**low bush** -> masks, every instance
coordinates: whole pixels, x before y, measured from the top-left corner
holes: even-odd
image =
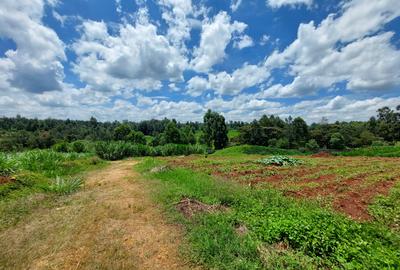
[[[62,195],[67,195],[72,193],[79,189],[83,184],[83,180],[79,178],[66,178],[56,177],[52,182],[46,189],[47,189],[47,191],[53,192]]]
[[[86,148],[84,143],[80,141],[76,141],[72,143],[71,144],[71,148],[72,152],[81,153],[86,152]]]
[[[54,151],[58,152],[65,153],[69,152],[69,147],[67,142],[62,142],[58,143],[54,145],[52,146],[54,147],[52,147]]]

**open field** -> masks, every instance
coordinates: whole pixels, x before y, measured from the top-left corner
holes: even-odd
[[[282,191],[285,195],[298,198],[316,199],[325,205],[331,206],[336,210],[345,214],[354,219],[369,220],[373,219],[369,206],[379,195],[388,195],[391,189],[400,183],[400,158],[354,157],[339,157],[327,155],[295,156],[304,163],[296,166],[270,166],[255,162],[263,156],[257,155],[248,155],[224,150],[225,154],[216,153],[205,158],[201,156],[193,156],[189,158],[172,159],[168,161],[175,166],[180,166],[193,169],[200,172],[206,172],[211,175],[253,187],[270,187]],[[391,225],[398,227],[398,218]]]
[[[365,203],[372,203],[371,213],[364,208],[353,217],[350,212],[343,215],[347,208],[332,211],[330,204],[336,205],[336,201],[331,198],[321,196],[321,200],[303,199],[286,191],[285,185],[273,185],[276,181],[257,181],[250,185],[253,179],[269,178],[278,175],[284,183],[294,181],[294,176],[285,168],[279,168],[271,174],[261,175],[261,171],[273,170],[254,163],[260,156],[212,156],[199,156],[156,159],[150,158],[139,164],[138,169],[150,179],[156,179],[162,183],[156,189],[157,199],[178,223],[184,224],[188,233],[187,238],[191,247],[189,254],[193,260],[213,269],[398,269],[400,260],[400,236],[398,232],[399,202],[398,190],[382,201],[371,202],[369,196]],[[304,159],[304,164],[293,170],[297,172],[305,171],[306,165],[310,167],[309,175],[318,178],[311,170],[326,164],[323,158],[311,158]],[[344,180],[337,190],[345,198],[351,192],[356,193],[366,189],[350,185],[347,191]],[[359,171],[350,165],[347,170],[338,171],[338,183],[341,176],[345,179],[357,176]],[[335,170],[333,158],[326,158],[328,166]],[[375,190],[374,195],[388,193]],[[288,190],[300,189],[293,184]],[[369,184],[366,177],[360,184]],[[389,166],[394,166],[398,160],[394,160]],[[342,163],[349,160],[338,158]],[[360,160],[357,165],[361,166],[364,160]],[[162,168],[157,171],[151,168]],[[370,179],[371,183],[378,180]]]

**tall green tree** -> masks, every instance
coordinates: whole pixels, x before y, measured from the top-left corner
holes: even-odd
[[[126,124],[122,124],[118,126],[114,129],[114,139],[117,140],[126,140],[128,135],[130,134],[131,130],[131,128]]]
[[[221,115],[216,112],[213,112],[209,109],[204,116],[204,138],[206,143],[209,147],[213,147],[216,149],[221,149],[227,146],[228,142],[228,130],[225,122],[225,118]]]
[[[179,129],[178,129],[175,121],[172,121],[167,124],[164,134],[164,138],[166,143],[171,143],[178,144],[182,143],[181,133]]]

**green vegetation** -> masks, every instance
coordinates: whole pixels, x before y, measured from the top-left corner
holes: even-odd
[[[327,209],[322,208],[311,202],[300,201],[285,197],[280,192],[268,188],[254,189],[215,179],[203,173],[196,173],[187,169],[178,168],[156,173],[149,173],[152,168],[160,165],[160,161],[150,158],[139,164],[138,169],[148,176],[160,180],[157,197],[176,218],[176,220],[185,224],[188,231],[188,240],[191,246],[187,249],[192,259],[214,269],[259,269],[263,268],[278,269],[396,269],[400,267],[400,237],[384,227],[371,223],[359,223]],[[192,198],[208,204],[222,205],[229,208],[225,211],[199,213],[191,219],[186,219],[177,213],[175,206],[182,198]],[[237,232],[239,227],[247,228],[244,233]]]
[[[49,150],[33,150],[19,153],[0,153],[0,229],[5,227],[12,226],[38,208],[52,205],[56,202],[59,195],[65,195],[73,192],[80,188],[83,183],[81,177],[77,176],[80,173],[92,168],[97,168],[105,164],[101,159],[90,154],[72,153],[62,153]]]
[[[389,227],[398,232],[400,232],[400,183],[399,183],[390,191],[389,196],[379,196],[375,199],[374,203],[369,206],[369,209],[371,213],[380,223],[384,224]]]
[[[205,153],[205,147],[198,145],[168,144],[154,147],[146,145],[127,143],[129,142],[116,141],[118,142],[100,142],[96,144],[96,154],[100,157],[107,160],[117,160],[129,157],[156,156],[167,156],[180,155],[201,154]]]
[[[345,156],[370,156],[391,157],[400,157],[400,146],[373,146],[371,147],[361,148],[357,148],[350,151],[337,152],[336,155]]]
[[[203,132],[205,142],[208,146],[214,149],[222,149],[228,145],[228,130],[225,122],[225,118],[221,115],[216,112],[213,112],[209,109],[204,116],[204,134]]]
[[[303,155],[308,153],[306,152],[300,152],[299,150],[291,149],[282,149],[278,148],[261,146],[251,145],[241,145],[239,146],[234,146],[223,149],[218,151],[213,154],[215,156],[229,156],[246,154],[251,155]]]
[[[271,156],[273,157],[257,160],[257,162],[265,165],[284,166],[295,166],[303,163],[302,161],[298,159],[285,156]]]

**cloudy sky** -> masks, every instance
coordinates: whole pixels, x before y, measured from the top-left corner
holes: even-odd
[[[400,0],[394,0],[216,0],[17,0],[0,0],[0,116],[22,115],[26,117],[88,119],[93,116],[100,120],[134,120],[172,118],[182,121],[199,120],[208,108],[223,113],[227,119],[248,121],[266,114],[302,116],[309,122],[318,121],[324,116],[331,120],[364,120],[375,114],[376,109],[385,106],[393,107],[400,104]]]

